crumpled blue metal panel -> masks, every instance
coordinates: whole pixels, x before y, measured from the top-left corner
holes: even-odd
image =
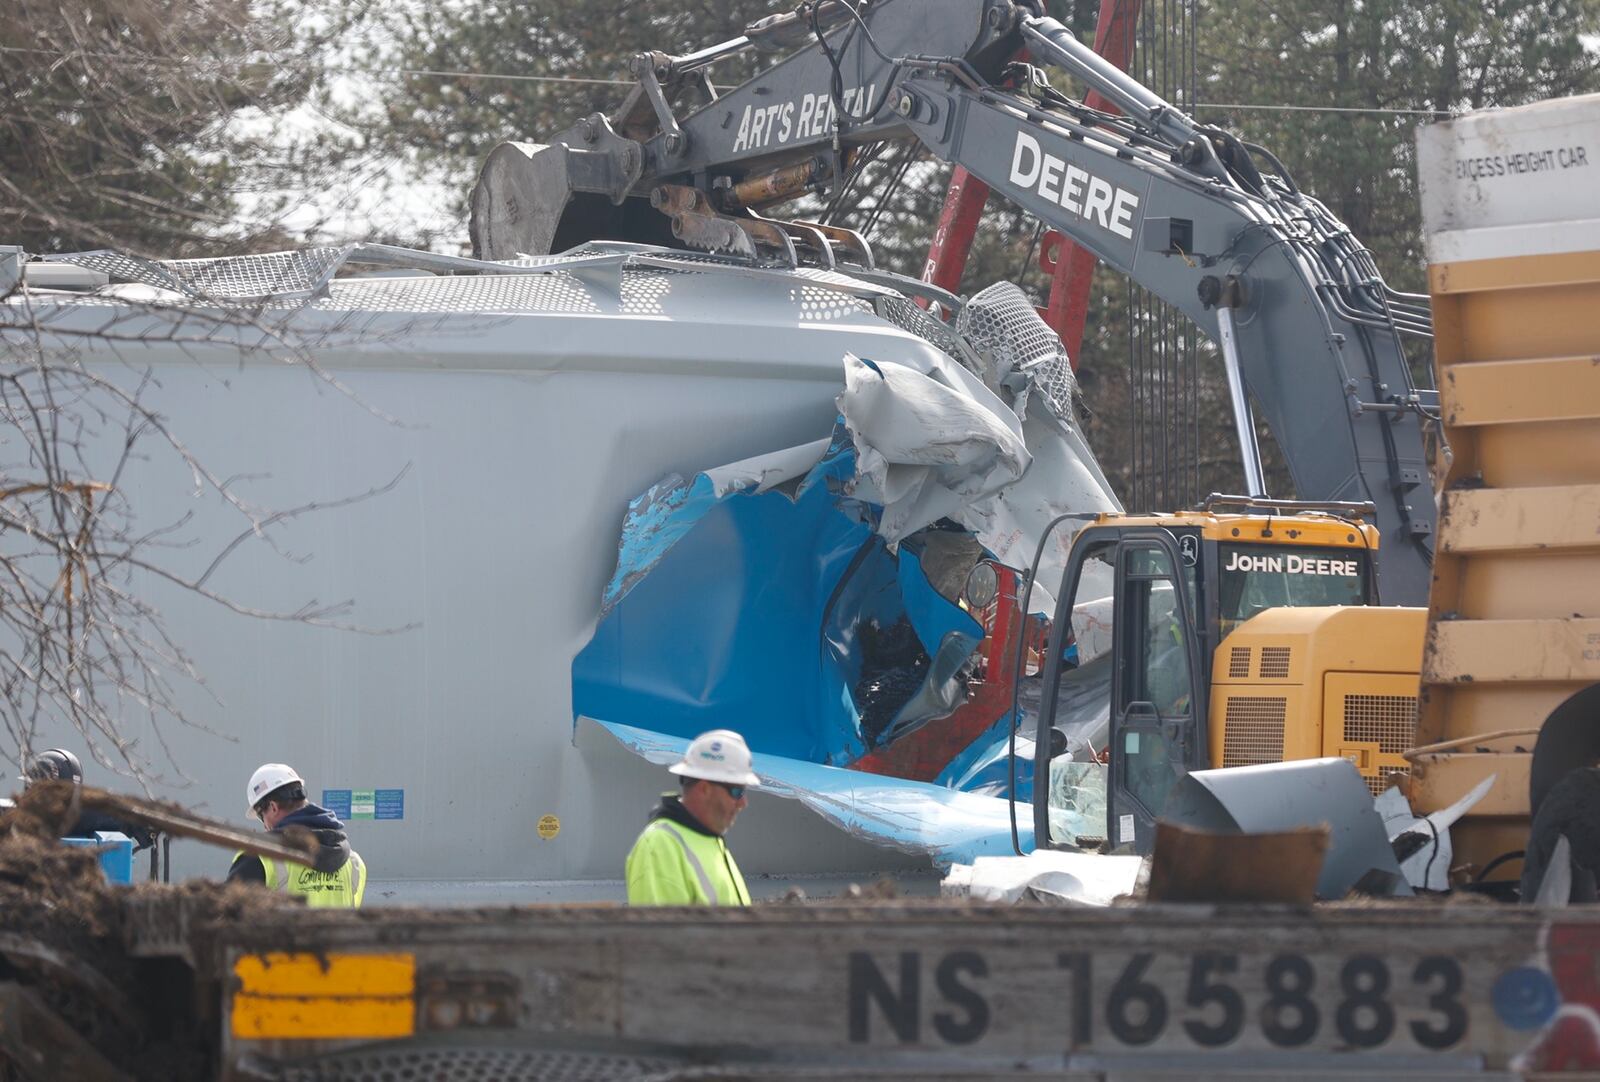
[[[854,715],[847,710],[846,674],[822,652],[824,610],[841,576],[873,536],[869,526],[840,514],[825,484],[807,484],[795,498],[781,492],[715,496],[703,473],[687,485],[647,494],[630,509],[618,574],[607,591],[611,602],[594,635],[573,662],[573,713],[626,721],[664,733],[689,737],[717,726],[739,730],[753,746],[771,753],[816,761],[848,761],[862,753]]]
[[[1009,809],[1003,799],[955,791],[931,784],[875,775],[757,752],[753,757],[753,769],[762,779],[762,790],[782,797],[797,799],[829,821],[859,838],[910,852],[927,853],[938,864],[970,863],[978,856],[1012,855]],[[653,763],[669,764],[681,758],[688,739],[600,720],[599,724],[631,750]],[[1024,853],[1034,848],[1030,808],[1018,807],[1018,834]]]
[[[701,473],[687,481],[677,474],[666,477],[629,502],[618,547],[618,566],[603,592],[600,616],[604,617],[650,569],[720,501],[731,493],[763,494],[795,478],[804,476],[806,486],[821,484],[837,490],[854,471],[854,454],[842,426],[837,424],[833,435],[808,444],[785,449]]]
[[[957,709],[966,700],[963,667],[983,636],[982,625],[930,583],[920,557],[928,530],[956,526],[987,544],[1031,544],[1029,531],[1062,511],[1050,477],[1022,489],[1031,455],[1015,411],[958,364],[941,358],[928,367],[882,365],[850,355],[844,361],[846,387],[832,437],[709,470],[689,480],[669,477],[629,504],[615,574],[604,591],[599,626],[573,664],[573,715],[625,727],[639,740],[682,743],[708,728],[727,727],[743,733],[754,751],[783,763],[780,784],[847,830],[950,860],[1011,850],[1009,805],[1003,800],[882,776],[830,771]],[[984,746],[961,755],[963,771],[983,760],[973,783],[995,788],[997,724]],[[1069,424],[1035,434],[1060,459],[1088,454],[1056,446],[1073,431]],[[1115,502],[1102,485],[1068,487],[1074,499],[1095,507]]]
[[[868,750],[852,690],[863,670],[856,630],[872,619],[884,627],[908,618],[945,684],[983,636],[981,624],[933,589],[909,545],[892,554],[873,528],[873,507],[841,494],[855,470],[855,450],[842,423],[823,456],[791,493],[780,490],[752,493],[753,483],[720,485],[708,474],[664,481],[630,503],[619,549],[618,570],[607,587],[598,630],[573,663],[573,712],[688,738],[715,726],[736,729],[759,750],[823,764],[846,765]],[[932,693],[912,701],[913,711],[925,697],[937,714],[939,695]]]
[[[711,479],[703,472],[687,482],[677,474],[664,479],[630,502],[624,519],[617,568],[602,597],[601,619],[648,573],[682,537],[686,535],[718,502]]]

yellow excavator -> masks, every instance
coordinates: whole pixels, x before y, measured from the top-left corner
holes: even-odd
[[[1107,762],[1106,827],[1111,845],[1146,851],[1173,784],[1185,771],[1328,756],[1350,759],[1376,794],[1409,769],[1403,755],[1416,744],[1418,673],[1428,612],[1420,608],[1382,607],[1375,556],[1379,541],[1369,506],[1212,496],[1198,510],[1159,515],[1104,513],[1085,525],[1074,540],[1060,587],[1042,670],[1036,747],[1048,750],[1036,761],[1035,836],[1062,845],[1075,840],[1051,836],[1052,804],[1063,800],[1063,788],[1049,783],[1053,762]]]

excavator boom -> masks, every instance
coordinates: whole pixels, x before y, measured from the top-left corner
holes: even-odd
[[[1399,337],[1432,332],[1426,299],[1392,291],[1361,242],[1318,201],[1301,191],[1271,153],[1187,116],[1083,45],[1063,25],[1011,0],[881,0],[856,10],[842,0],[827,0],[754,24],[742,38],[684,57],[645,53],[633,65],[639,83],[616,114],[591,116],[542,145],[503,143],[487,159],[473,201],[473,240],[480,256],[502,258],[560,250],[593,239],[647,241],[786,260],[871,264],[870,250],[853,233],[813,223],[774,221],[758,213],[765,206],[841,184],[864,147],[887,140],[914,139],[941,160],[961,165],[1003,195],[1185,313],[1217,345],[1226,367],[1249,495],[1268,496],[1255,434],[1255,410],[1271,427],[1301,499],[1373,501],[1384,538],[1379,580],[1385,603],[1425,604],[1429,584],[1434,513],[1423,446],[1424,424],[1436,415],[1437,394],[1414,386]],[[803,48],[720,96],[705,75],[710,64],[736,52],[804,43]],[[1037,69],[1013,61],[1022,51],[1113,101],[1123,117],[1092,110],[1052,88]],[[677,103],[688,97],[702,100],[679,116]]]

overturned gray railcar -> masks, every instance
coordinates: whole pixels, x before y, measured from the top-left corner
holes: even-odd
[[[124,726],[163,776],[158,792],[214,814],[244,819],[244,781],[261,761],[287,761],[350,820],[353,841],[372,869],[374,900],[532,900],[589,893],[521,884],[612,879],[666,775],[572,714],[572,661],[593,633],[628,502],[656,482],[817,440],[835,426],[846,354],[920,371],[984,361],[912,301],[920,285],[862,271],[780,270],[636,245],[597,244],[559,256],[492,264],[377,248],[325,249],[226,260],[149,263],[98,252],[65,258],[2,301],[7,339],[136,394],[183,446],[146,431],[134,455],[113,417],[84,436],[84,471],[114,480],[135,519],[130,533],[157,535],[152,557],[176,579],[204,579],[226,606],[155,574],[133,576],[204,681],[175,684],[182,711],[202,728],[155,724],[130,708]],[[737,848],[746,872],[798,874],[926,866],[926,858],[869,847],[790,801],[760,799],[738,826]],[[1091,511],[1116,503],[1072,425],[1057,424],[1037,454],[1042,413],[1028,421],[1033,483]],[[173,849],[174,876],[222,874],[225,856],[180,844]],[[265,618],[324,608],[348,602],[324,621]],[[1026,564],[1034,539],[1022,529],[1011,561]],[[346,276],[361,261],[391,264],[380,275]],[[38,739],[81,741],[58,727]],[[116,784],[93,766],[90,781]]]

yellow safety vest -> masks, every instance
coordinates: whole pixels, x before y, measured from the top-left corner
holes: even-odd
[[[722,905],[749,906],[750,899],[745,882],[722,838],[688,830],[668,820],[653,820],[641,833],[626,860],[626,883],[629,903],[636,905]]]
[[[364,861],[353,849],[346,863],[335,872],[321,872],[300,864],[260,857],[265,873],[265,884],[268,889],[304,896],[309,907],[358,908],[362,905],[367,876]]]

